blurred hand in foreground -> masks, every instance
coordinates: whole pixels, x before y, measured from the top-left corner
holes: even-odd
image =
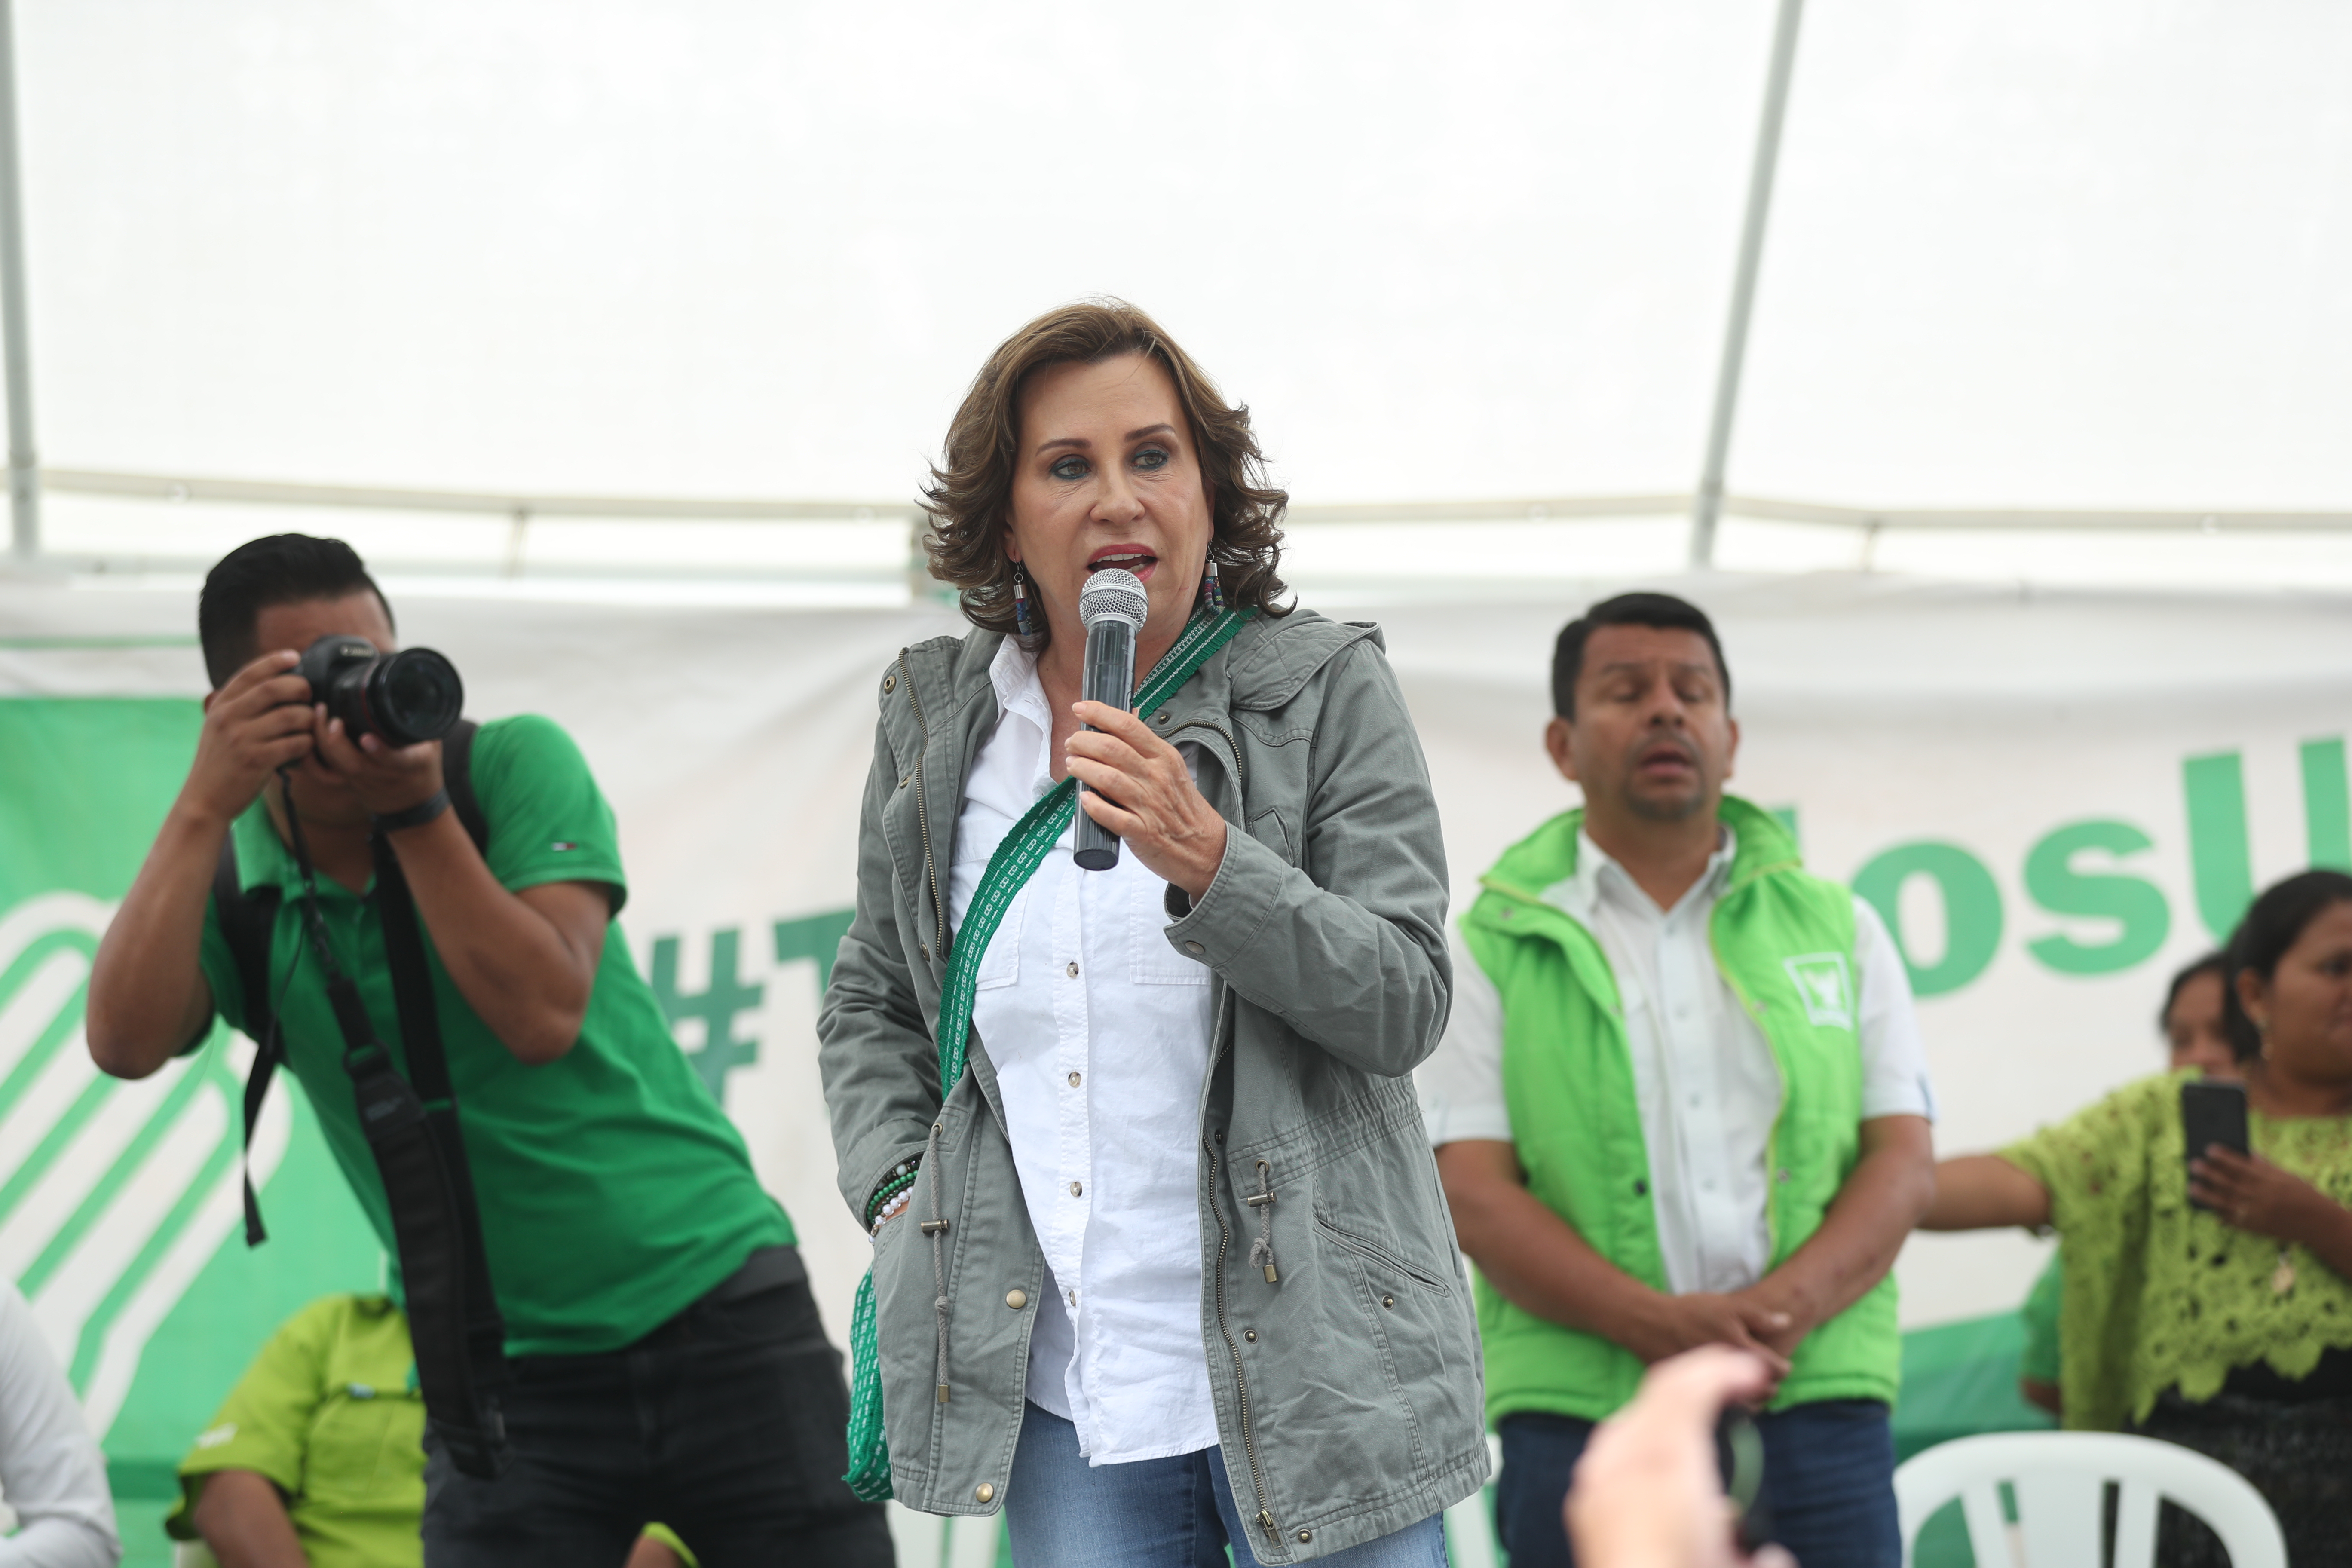
[[[1737,1515],[1722,1487],[1715,1437],[1718,1417],[1726,1405],[1761,1398],[1774,1379],[1763,1357],[1719,1345],[1702,1347],[1653,1364],[1635,1400],[1596,1429],[1578,1465],[1563,1509],[1578,1563],[1587,1568],[1796,1568],[1793,1557],[1775,1545],[1743,1558],[1735,1543]]]

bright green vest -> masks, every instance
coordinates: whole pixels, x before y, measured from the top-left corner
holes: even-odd
[[[1661,1291],[1667,1289],[1649,1185],[1651,1175],[1618,991],[1608,961],[1590,931],[1540,895],[1575,873],[1581,810],[1559,816],[1501,857],[1461,923],[1468,947],[1500,994],[1504,1022],[1503,1074],[1513,1142],[1531,1192],[1617,1267]],[[1738,839],[1728,885],[1711,915],[1710,938],[1719,969],[1770,1045],[1785,1089],[1768,1150],[1771,1265],[1777,1267],[1814,1232],[1858,1157],[1862,1075],[1855,1009],[1855,924],[1850,890],[1803,871],[1792,837],[1771,816],[1747,802],[1726,796],[1720,816]],[[1645,1368],[1635,1355],[1600,1336],[1551,1322],[1509,1302],[1481,1276],[1475,1286],[1486,1364],[1488,1422],[1523,1410],[1602,1419],[1632,1399]],[[1893,1276],[1803,1340],[1771,1407],[1839,1398],[1895,1399],[1901,1359]]]

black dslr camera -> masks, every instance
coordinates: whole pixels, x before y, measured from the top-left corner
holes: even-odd
[[[331,635],[316,640],[304,653],[295,671],[310,683],[312,702],[325,704],[331,717],[341,719],[352,740],[373,731],[391,746],[403,747],[444,737],[458,721],[464,697],[463,684],[453,664],[437,651],[419,647],[383,657],[370,641],[354,636]]]

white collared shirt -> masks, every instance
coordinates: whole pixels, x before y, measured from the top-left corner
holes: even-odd
[[[1715,963],[1708,922],[1727,881],[1737,843],[1727,827],[1704,874],[1670,910],[1664,910],[1580,829],[1577,872],[1541,895],[1591,931],[1609,963],[1621,994],[1636,1097],[1651,1169],[1651,1192],[1668,1288],[1674,1293],[1736,1291],[1763,1277],[1770,1262],[1766,1154],[1784,1089],[1769,1044]],[[1502,1004],[1496,988],[1455,933],[1452,1016],[1439,1048],[1415,1076],[1431,1143],[1512,1137],[1502,1082]],[[1933,1113],[1932,1095],[1905,964],[1874,908],[1856,898],[1855,1005],[1863,1070],[1862,1117]]]
[[[985,951],[978,979],[973,1021],[996,1074],[1023,1194],[1049,1275],[1032,1339],[1026,1397],[1076,1425],[1082,1450],[1097,1465],[1192,1454],[1219,1441],[1202,1338],[1197,1117],[1211,1050],[1211,973],[1168,942],[1164,882],[1127,851],[1110,871],[1088,872],[1076,867],[1069,829],[1013,901]],[[973,761],[958,822],[950,887],[950,920],[960,926],[992,855],[1020,816],[1052,786],[1050,716],[1033,658],[1006,638],[990,669],[1002,717]],[[1179,748],[1197,772],[1194,747]]]
[[[111,1568],[121,1554],[103,1456],[34,1315],[16,1286],[0,1277],[0,1489],[19,1529],[0,1542],[0,1564],[62,1568]]]

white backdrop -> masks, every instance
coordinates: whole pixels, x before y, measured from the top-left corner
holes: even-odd
[[[2252,878],[2266,882],[2342,838],[2343,738],[2352,728],[2352,602],[2326,599],[2025,595],[1858,577],[1716,578],[1675,584],[1719,616],[1746,733],[1736,786],[1768,806],[1794,808],[1810,863],[1843,879],[1898,847],[1933,840],[1983,868],[2000,927],[1979,973],[1921,1003],[1948,1152],[1995,1145],[2161,1063],[2152,1017],[2168,969],[2208,945],[2191,853],[2227,867],[2231,833],[2208,827],[2192,847],[2184,797],[2184,762],[2209,756],[2203,776],[2242,778]],[[726,1078],[726,1104],[749,1138],[761,1174],[797,1219],[836,1336],[866,1247],[835,1195],[814,1058],[815,964],[774,961],[772,925],[849,905],[856,803],[871,752],[875,675],[907,642],[954,628],[950,612],[689,612],[436,599],[397,595],[404,640],[442,647],[462,667],[475,716],[545,711],[576,734],[618,810],[634,890],[622,924],[643,965],[658,938],[677,938],[679,994],[707,989],[713,932],[740,931],[737,983],[764,987],[761,1005],[734,1021],[757,1058]],[[1549,641],[1582,601],[1330,611],[1381,619],[1436,778],[1458,908],[1496,851],[1574,798],[1540,754]],[[0,589],[0,695],[197,694],[203,685],[185,593]],[[2018,1236],[1915,1239],[1900,1262],[1906,1323],[1944,1321],[2015,1305],[2037,1261],[2038,1245]],[[2028,858],[2055,828],[2087,821],[2121,823],[2148,847],[2074,853],[2076,876],[2125,875],[2147,885],[2120,921],[2053,913],[2042,902],[2084,908],[2046,864],[2029,879]],[[1936,879],[1910,877],[1895,901],[1912,963],[1931,973],[1988,934],[1983,909],[1959,910],[1948,933]],[[2124,941],[2132,961],[2104,973],[2068,973],[2037,954],[2056,936],[2095,952]],[[699,1049],[703,1026],[688,1022],[680,1044]]]

